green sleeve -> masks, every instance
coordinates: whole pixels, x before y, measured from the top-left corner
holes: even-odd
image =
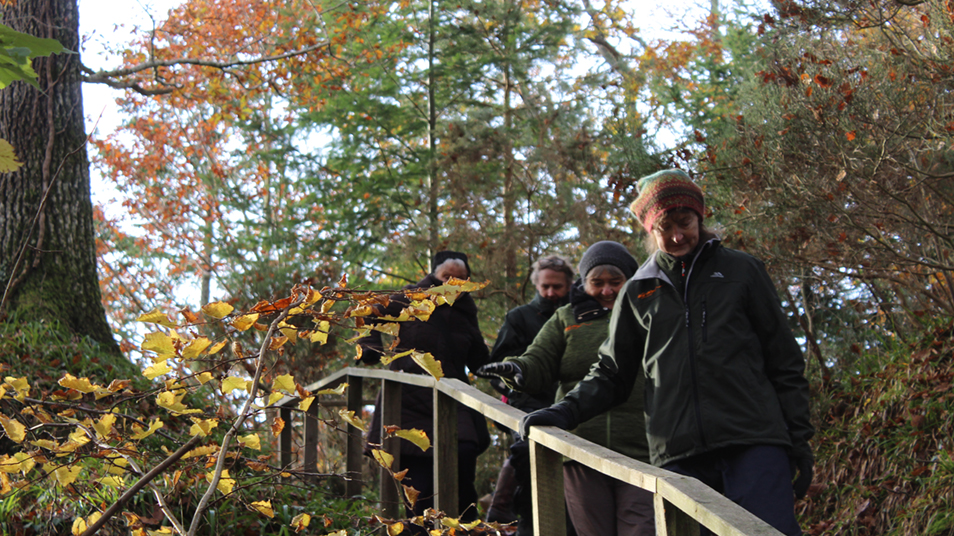
[[[636,318],[628,296],[634,282],[630,280],[618,296],[610,319],[609,334],[599,349],[599,361],[592,366],[587,376],[565,397],[564,401],[576,415],[579,422],[584,422],[611,409],[627,400],[638,377],[642,376],[642,353],[644,333]]]
[[[566,347],[566,340],[564,334],[566,326],[561,312],[566,312],[560,309],[543,326],[523,355],[504,359],[508,362],[513,362],[519,365],[522,371],[524,379],[524,385],[520,390],[531,395],[537,395],[551,392],[553,384],[559,379],[560,366]],[[508,382],[509,387],[516,389],[516,386]]]

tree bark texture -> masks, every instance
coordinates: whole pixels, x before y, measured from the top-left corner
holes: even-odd
[[[14,145],[18,159],[23,165],[17,172],[0,174],[0,281],[5,297],[3,314],[7,319],[57,321],[76,335],[87,335],[118,354],[118,349],[105,316],[97,274],[95,239],[80,76],[78,9],[76,0],[20,0],[13,5],[2,7],[2,22],[16,30],[40,37],[57,39],[70,53],[34,59],[33,66],[39,77],[40,91],[23,82],[16,82],[0,91],[0,137]]]

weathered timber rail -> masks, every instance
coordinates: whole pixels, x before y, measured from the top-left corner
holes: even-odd
[[[670,472],[632,459],[554,427],[533,427],[529,435],[534,520],[537,535],[548,536],[565,534],[565,512],[562,465],[564,456],[603,473],[651,492],[654,496],[657,536],[698,536],[700,523],[719,536],[781,536],[780,532],[697,480]],[[523,412],[458,380],[445,378],[439,381],[427,376],[377,369],[347,368],[307,387],[310,392],[333,388],[344,382],[350,384],[345,395],[347,409],[359,413],[363,404],[362,393],[364,379],[381,381],[382,426],[400,424],[401,385],[413,385],[432,388],[434,393],[434,432],[431,438],[435,465],[435,508],[450,516],[458,516],[457,471],[457,404],[463,404],[476,410],[486,417],[512,430],[518,429]],[[282,466],[315,468],[317,462],[318,404],[312,404],[305,416],[300,460],[293,459],[293,415],[302,413],[294,409],[298,399],[287,397],[277,404],[281,417],[286,423],[278,439]],[[347,496],[360,495],[362,490],[363,440],[359,430],[348,424],[346,470],[349,478],[346,485]],[[380,496],[382,513],[387,517],[400,518],[401,500],[390,476],[382,468]],[[395,456],[394,467],[399,465],[398,438],[384,439],[384,449]]]

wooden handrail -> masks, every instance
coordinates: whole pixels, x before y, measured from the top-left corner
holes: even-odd
[[[600,472],[651,492],[654,496],[657,535],[671,536],[698,535],[700,523],[719,536],[781,536],[780,532],[696,479],[676,474],[625,456],[554,427],[532,427],[529,434],[535,534],[553,535],[565,533],[565,517],[562,478],[562,464],[565,456]],[[315,392],[348,382],[347,406],[350,411],[360,411],[362,378],[381,380],[386,401],[382,424],[398,424],[400,419],[400,386],[407,385],[432,388],[434,392],[435,424],[432,442],[435,453],[435,508],[452,517],[458,515],[456,457],[457,453],[456,406],[462,404],[509,429],[516,430],[525,413],[456,379],[445,378],[439,381],[427,376],[386,370],[348,367],[306,387],[307,391]],[[349,424],[346,470],[349,478],[347,492],[351,496],[360,494],[363,444],[358,430]],[[279,441],[282,466],[292,465],[291,433],[292,407],[299,399],[287,396],[276,404],[289,432],[280,434]],[[381,482],[382,512],[388,517],[397,518],[399,498],[389,476],[383,471]],[[317,418],[317,407],[313,405],[305,419],[304,464],[313,464],[317,445],[308,443],[318,438],[307,422]],[[397,457],[400,449],[396,442],[390,441],[384,447]]]

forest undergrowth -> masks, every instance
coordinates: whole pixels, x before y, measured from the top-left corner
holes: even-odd
[[[954,375],[954,319],[936,323],[915,342],[892,350],[879,371],[834,382],[815,397],[816,404],[823,404],[818,432],[813,441],[816,458],[816,474],[807,498],[797,505],[803,529],[813,536],[825,534],[872,536],[954,535],[954,395],[951,386]]]

